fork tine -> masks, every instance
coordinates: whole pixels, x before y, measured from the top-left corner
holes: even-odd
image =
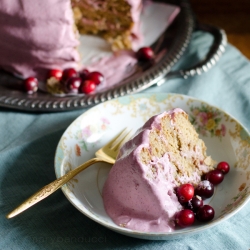
[[[123,146],[123,144],[129,140],[132,136],[132,129],[131,129],[120,142],[117,146],[117,150],[120,150],[121,146]]]
[[[112,143],[111,144],[110,148],[115,151],[119,150],[120,148],[131,136],[132,129],[131,128],[128,132],[127,129],[126,129],[124,130],[123,130],[120,136]]]
[[[114,144],[118,141],[120,140],[120,139],[123,135],[127,129],[128,128],[124,128],[121,132],[110,141],[104,146],[106,147],[110,147],[111,148],[113,144]]]

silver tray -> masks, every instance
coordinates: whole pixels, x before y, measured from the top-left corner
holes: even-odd
[[[91,95],[83,96],[76,96],[58,97],[39,91],[32,95],[27,95],[21,88],[21,80],[3,71],[0,72],[0,107],[10,108],[12,109],[35,112],[53,112],[74,110],[89,107],[108,100],[122,96],[139,92],[156,84],[161,85],[168,79],[174,77],[180,77],[187,78],[207,71],[218,61],[225,48],[227,41],[224,31],[212,26],[204,25],[197,23],[191,9],[189,2],[185,0],[177,1],[163,1],[180,6],[181,11],[173,23],[157,41],[152,46],[156,55],[161,53],[167,46],[167,51],[159,62],[154,64],[150,63],[146,63],[141,66],[140,72],[136,72],[131,76],[118,83],[111,88],[105,91]],[[173,67],[184,53],[190,41],[192,33],[197,30],[201,30],[210,33],[214,36],[214,40],[206,57],[192,68],[178,71],[171,71]]]

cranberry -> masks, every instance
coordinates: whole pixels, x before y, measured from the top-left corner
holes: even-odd
[[[186,227],[192,225],[194,223],[195,217],[193,211],[192,211],[188,209],[184,209],[180,211],[175,214],[175,223],[180,226],[182,227]]]
[[[80,87],[80,92],[82,93],[89,94],[93,92],[96,88],[96,86],[95,82],[94,82],[91,80],[86,80],[84,81],[83,81],[81,86]]]
[[[222,182],[224,178],[224,176],[222,172],[220,170],[216,169],[214,170],[213,170],[206,174],[205,179],[209,181],[213,184],[216,185]]]
[[[82,81],[80,77],[71,77],[73,78],[69,78],[66,83],[66,91],[69,93],[78,93],[78,90],[80,86]]]
[[[65,81],[70,78],[73,77],[78,77],[78,75],[77,71],[73,68],[68,68],[63,71],[62,80]]]
[[[228,173],[230,169],[230,165],[226,162],[219,162],[217,166],[217,169],[221,171],[223,174],[227,174]]]
[[[32,93],[37,92],[38,88],[38,82],[37,78],[31,77],[30,77],[24,80],[24,87],[25,91],[29,94],[34,94]]]
[[[90,73],[86,76],[86,80],[90,80],[92,81],[97,85],[99,85],[102,81],[103,83],[104,77],[100,72],[95,71]]]
[[[202,180],[204,181],[201,181],[198,185],[195,190],[195,195],[197,195],[203,198],[204,199],[209,198],[213,195],[214,191],[214,187],[212,183],[207,180]]]
[[[203,201],[201,197],[197,195],[195,195],[189,202],[188,200],[187,207],[190,209],[195,212],[197,212],[203,205]]]
[[[60,69],[51,69],[48,73],[48,79],[52,77],[56,78],[57,80],[61,80],[63,73]]]
[[[177,188],[176,192],[177,194],[178,200],[179,198],[180,203],[184,203],[192,199],[192,198],[194,194],[194,188],[192,184],[190,184],[186,183],[188,184],[183,184]]]
[[[82,80],[86,80],[87,77],[89,73],[90,72],[86,69],[84,69],[80,71],[79,74]]]
[[[213,208],[209,205],[205,205],[199,209],[196,215],[196,216],[199,221],[206,222],[211,221],[214,217],[215,213]]]
[[[136,54],[138,60],[145,61],[150,60],[154,58],[154,54],[153,50],[149,47],[143,47],[139,49]]]

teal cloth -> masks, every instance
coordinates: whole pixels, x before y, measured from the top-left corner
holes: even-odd
[[[5,219],[5,215],[37,190],[55,179],[54,166],[53,167],[55,150],[58,142],[63,133],[73,120],[87,109],[60,113],[34,114],[0,108],[0,240],[0,250],[11,249],[17,250],[28,249],[127,249],[179,249],[183,250],[188,249],[214,249],[218,250],[233,249],[245,250],[250,249],[250,202],[246,205],[234,216],[218,225],[201,233],[174,240],[162,241],[150,241],[132,238],[115,233],[84,216],[68,201],[60,190],[20,215],[10,220]],[[250,62],[236,49],[228,44],[225,53],[215,67],[205,74],[187,79],[173,79],[168,81],[160,87],[152,87],[143,92],[147,93],[165,92],[180,93],[201,99],[221,108],[239,120],[246,128],[250,131]],[[198,32],[193,34],[192,41],[184,56],[175,68],[188,68],[203,57],[212,42],[212,38],[209,34]]]

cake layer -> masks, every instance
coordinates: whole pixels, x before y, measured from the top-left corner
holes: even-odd
[[[173,218],[176,212],[182,208],[175,193],[175,188],[181,184],[190,183],[197,185],[201,179],[201,175],[213,169],[214,161],[206,155],[206,148],[204,142],[199,138],[193,126],[188,120],[187,114],[181,109],[175,109],[153,117],[147,121],[143,127],[139,129],[133,139],[126,143],[122,148],[118,158],[111,170],[103,190],[103,198],[106,211],[115,223],[120,226],[135,230],[149,232],[170,232],[174,230],[174,223]]]

